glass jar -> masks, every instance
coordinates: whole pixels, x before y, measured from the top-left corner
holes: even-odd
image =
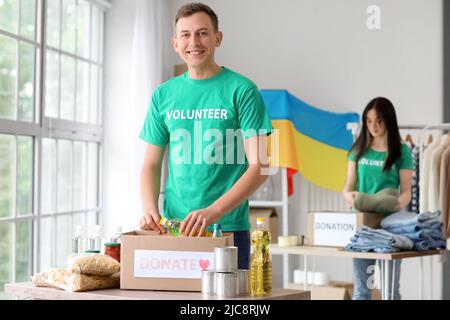
[[[120,258],[121,244],[119,243],[114,243],[108,242],[110,243],[105,243],[105,254],[113,258],[119,262],[120,262]]]

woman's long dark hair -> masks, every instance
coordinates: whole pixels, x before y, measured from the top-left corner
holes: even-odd
[[[384,171],[390,170],[392,166],[401,156],[401,139],[398,126],[396,114],[393,104],[387,99],[383,97],[377,97],[370,101],[364,110],[362,117],[362,128],[358,137],[349,152],[356,152],[356,157],[355,162],[357,163],[365,152],[370,148],[373,138],[368,129],[367,124],[367,115],[370,110],[374,109],[376,112],[378,117],[381,118],[386,129],[387,135],[388,151],[383,170]]]

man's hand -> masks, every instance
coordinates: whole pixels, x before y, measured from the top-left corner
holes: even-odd
[[[198,230],[197,237],[203,236],[206,232],[207,227],[215,222],[220,218],[221,214],[217,211],[210,207],[209,208],[191,211],[181,224],[180,228],[180,232],[182,232],[183,236],[195,236]]]
[[[140,228],[143,230],[150,230],[158,232],[160,234],[165,233],[165,231],[162,225],[161,226],[159,222],[161,218],[161,217],[158,211],[154,210],[152,210],[149,212],[144,214],[144,215],[140,220]]]

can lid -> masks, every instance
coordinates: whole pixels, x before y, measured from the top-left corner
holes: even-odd
[[[103,245],[106,247],[116,247],[121,245],[120,243],[112,242],[108,242]]]

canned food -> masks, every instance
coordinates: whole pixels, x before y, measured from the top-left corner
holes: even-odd
[[[231,298],[237,297],[239,294],[239,287],[238,272],[215,272],[215,282],[216,294],[218,297]]]
[[[201,276],[202,284],[202,288],[201,292],[205,294],[215,294],[215,272],[211,270],[202,270]]]
[[[248,294],[249,290],[248,269],[240,269],[238,270],[239,286],[239,293],[240,295],[244,294]]]
[[[234,246],[230,246],[228,247],[216,247],[214,250],[214,264],[216,272],[237,272],[238,268],[238,248]]]

